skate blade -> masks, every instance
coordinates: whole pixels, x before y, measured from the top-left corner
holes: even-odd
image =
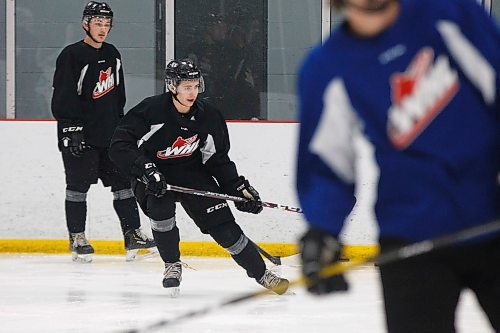
[[[126,260],[127,262],[144,260],[156,257],[160,254],[159,253],[156,247],[152,247],[154,248],[142,249],[126,250]]]
[[[171,298],[177,298],[179,296],[180,292],[180,287],[172,287],[168,288],[165,288],[168,296]]]
[[[73,262],[84,263],[88,263],[92,262],[92,254],[77,254],[76,252],[72,252],[72,260]]]

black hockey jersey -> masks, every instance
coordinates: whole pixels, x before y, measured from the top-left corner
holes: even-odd
[[[111,160],[118,166],[133,177],[140,175],[134,174],[134,163],[140,155],[146,156],[149,160],[155,163],[158,168],[164,175],[168,183],[173,185],[200,188],[203,184],[207,174],[215,178],[222,187],[236,180],[238,176],[235,164],[230,159],[228,155],[230,147],[228,131],[224,118],[218,110],[204,101],[197,100],[193,106],[187,117],[176,110],[170,93],[163,94],[147,98],[130,110],[120,122],[113,137],[109,152]]]
[[[65,124],[83,125],[86,143],[91,146],[102,147],[108,147],[115,128],[123,114],[123,110],[125,103],[125,91],[123,70],[119,51],[112,45],[108,43],[103,43],[101,49],[96,49],[81,40],[64,48],[57,59],[53,83],[52,111],[53,115],[58,121],[58,125]]]

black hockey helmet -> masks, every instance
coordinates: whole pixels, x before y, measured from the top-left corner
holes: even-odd
[[[200,70],[197,67],[190,59],[178,59],[172,60],[167,64],[165,71],[165,83],[167,88],[175,88],[179,85],[181,81],[199,81],[199,93],[204,92],[205,88],[204,84],[204,80]]]
[[[99,17],[110,18],[112,22],[113,16],[113,12],[108,4],[104,2],[90,1],[85,7],[83,13],[83,19],[88,21],[86,22],[90,22],[93,17]]]

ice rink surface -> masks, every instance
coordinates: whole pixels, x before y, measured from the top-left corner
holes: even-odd
[[[308,295],[301,286],[293,288],[291,293],[281,296],[270,294],[222,307],[218,306],[223,302],[263,289],[229,258],[210,258],[186,257],[182,260],[192,268],[184,268],[181,294],[176,298],[169,297],[161,285],[163,265],[159,258],[127,263],[122,256],[96,256],[91,264],[72,263],[69,255],[0,255],[0,332],[86,332],[122,332],[135,329],[146,332],[205,333],[246,333],[269,332],[276,333],[333,332],[337,333],[384,332],[383,306],[377,268],[369,265],[353,270],[347,275],[351,288],[349,292],[320,298]],[[482,312],[478,310],[475,297],[470,292],[464,292],[457,313],[457,332],[487,333],[493,332]],[[283,259],[284,264],[278,268],[285,278],[295,279],[300,275],[297,258]],[[176,322],[176,317],[208,307],[211,312]],[[171,323],[156,330],[143,330],[149,326],[160,323],[168,319]]]

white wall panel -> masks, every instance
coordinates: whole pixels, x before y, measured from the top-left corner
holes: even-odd
[[[64,203],[65,187],[62,161],[56,145],[56,123],[52,121],[0,121],[0,170],[2,177],[0,196],[0,239],[46,238],[51,239],[65,239],[67,234],[64,216]],[[247,177],[260,193],[263,200],[298,207],[294,189],[296,137],[299,125],[287,123],[228,123],[232,147],[229,155],[237,164],[239,172]],[[266,209],[258,216],[242,213],[234,209],[234,213],[239,223],[249,236],[256,241],[278,243],[293,243],[304,230],[305,224],[301,214],[286,212],[276,209]],[[373,169],[363,153],[361,173],[362,185],[358,194],[358,204],[346,227],[344,236],[346,243],[354,245],[375,244],[374,238],[376,233],[369,204],[373,198],[371,193],[373,189]],[[87,231],[91,239],[118,240],[122,238],[118,220],[112,206],[112,193],[100,183],[91,187],[88,197],[88,208]],[[207,236],[201,234],[179,206],[177,216],[182,240],[187,241],[209,240]],[[142,224],[149,232],[149,220],[142,214]]]

